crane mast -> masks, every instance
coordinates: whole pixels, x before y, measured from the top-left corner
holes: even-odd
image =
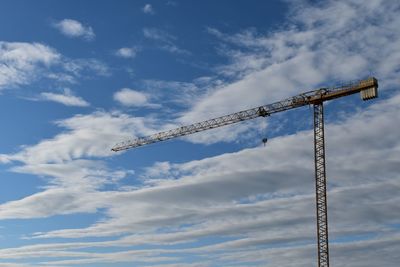
[[[318,259],[318,267],[329,267],[328,226],[326,169],[324,126],[323,102],[334,99],[354,94],[360,92],[362,100],[369,100],[377,97],[378,80],[372,76],[366,79],[347,83],[341,86],[330,88],[322,88],[297,95],[274,103],[253,108],[223,116],[161,132],[148,136],[122,142],[115,145],[112,150],[117,152],[179,137],[244,121],[260,117],[266,117],[276,113],[308,105],[313,105],[314,113],[314,147],[315,169],[316,197],[317,235]]]

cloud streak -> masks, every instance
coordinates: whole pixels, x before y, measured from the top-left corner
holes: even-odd
[[[64,89],[64,93],[59,94],[50,92],[43,92],[40,94],[40,98],[45,101],[51,101],[63,104],[63,105],[70,106],[85,107],[90,106],[90,104],[82,98],[74,95],[71,90],[67,89]]]
[[[158,43],[159,44],[159,48],[173,54],[190,55],[190,52],[177,46],[175,43],[177,39],[176,37],[170,34],[163,30],[156,28],[145,28],[144,27],[143,32],[144,37],[148,39]]]

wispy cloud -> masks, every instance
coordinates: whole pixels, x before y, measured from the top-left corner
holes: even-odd
[[[155,28],[144,28],[143,31],[144,36],[147,38],[158,41],[165,42],[171,42],[176,40],[176,37],[170,34],[165,31]]]
[[[75,38],[82,38],[89,41],[94,39],[95,38],[95,34],[91,26],[85,26],[80,22],[76,20],[70,19],[64,19],[60,21],[53,24],[54,27],[58,29],[61,33],[68,37]]]
[[[114,95],[114,100],[125,106],[132,107],[143,107],[158,108],[161,106],[156,104],[150,103],[150,99],[149,95],[129,88],[122,88],[121,90],[117,91]]]
[[[143,13],[148,14],[154,15],[155,13],[155,11],[151,4],[145,4],[145,5],[142,9]]]
[[[65,59],[62,64],[62,66],[63,70],[71,74],[77,78],[82,78],[83,76],[87,76],[88,73],[94,73],[99,76],[109,76],[111,73],[110,68],[103,62],[97,59],[93,58],[82,58],[80,59]]]
[[[35,43],[7,42],[0,42],[0,90],[2,90],[28,84],[42,76],[41,73],[49,71],[50,66],[54,65],[60,62],[61,56],[56,50],[43,44]]]
[[[155,28],[144,28],[143,31],[144,36],[148,39],[155,41],[159,43],[159,48],[168,52],[173,53],[187,55],[191,54],[190,53],[190,52],[184,49],[179,48],[175,43],[177,39],[176,37],[163,30]]]
[[[82,98],[74,95],[72,91],[71,90],[67,88],[68,89],[64,89],[63,93],[43,92],[40,95],[40,100],[51,101],[60,103],[67,106],[71,106],[86,107],[90,105],[89,103]]]
[[[168,6],[173,6],[174,7],[178,5],[179,4],[175,1],[168,0],[166,4]]]
[[[119,49],[115,52],[115,54],[116,56],[124,58],[135,58],[138,51],[138,49],[137,48],[127,47],[123,47]]]
[[[0,42],[0,91],[19,87],[30,84],[43,79],[55,80],[61,83],[69,84],[74,83],[78,83],[79,79],[89,77],[94,75],[99,76],[106,76],[110,75],[110,71],[107,65],[101,61],[91,58],[71,59],[62,55],[55,49],[46,45],[38,43],[12,42]]]
[[[193,82],[167,81],[162,80],[145,80],[141,82],[140,86],[146,89],[146,93],[147,92],[152,95],[152,97],[161,103],[177,105],[181,106],[186,108],[192,106],[198,97],[204,93],[206,89],[200,86],[197,81]]]

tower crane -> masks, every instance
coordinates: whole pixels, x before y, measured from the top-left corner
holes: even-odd
[[[354,94],[360,92],[362,100],[368,100],[378,97],[378,80],[372,76],[366,79],[350,82],[341,86],[330,88],[323,88],[299,94],[295,96],[270,104],[253,108],[200,122],[195,123],[170,130],[161,132],[148,136],[122,142],[115,145],[112,149],[114,151],[121,151],[192,134],[198,132],[220,127],[259,117],[266,117],[276,113],[308,105],[313,105],[314,121],[314,148],[315,170],[316,198],[317,236],[318,262],[318,267],[329,267],[328,228],[326,167],[325,154],[324,121],[324,112],[323,103],[326,101]]]

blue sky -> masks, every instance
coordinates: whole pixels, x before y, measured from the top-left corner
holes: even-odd
[[[326,134],[328,181],[328,196],[331,261],[333,266],[394,267],[400,262],[399,157],[400,79],[400,4],[396,1],[371,0],[317,1],[177,1],[13,1],[3,0],[0,10],[0,118],[2,125],[0,144],[0,267],[67,266],[176,266],[199,267],[234,266],[316,266],[315,212],[312,119],[312,109],[306,107],[284,113],[120,153],[111,152],[111,148],[118,142],[276,101],[303,92],[373,75],[379,79],[379,99],[363,103],[357,95],[326,103]],[[265,137],[270,138],[265,148],[260,141]]]

